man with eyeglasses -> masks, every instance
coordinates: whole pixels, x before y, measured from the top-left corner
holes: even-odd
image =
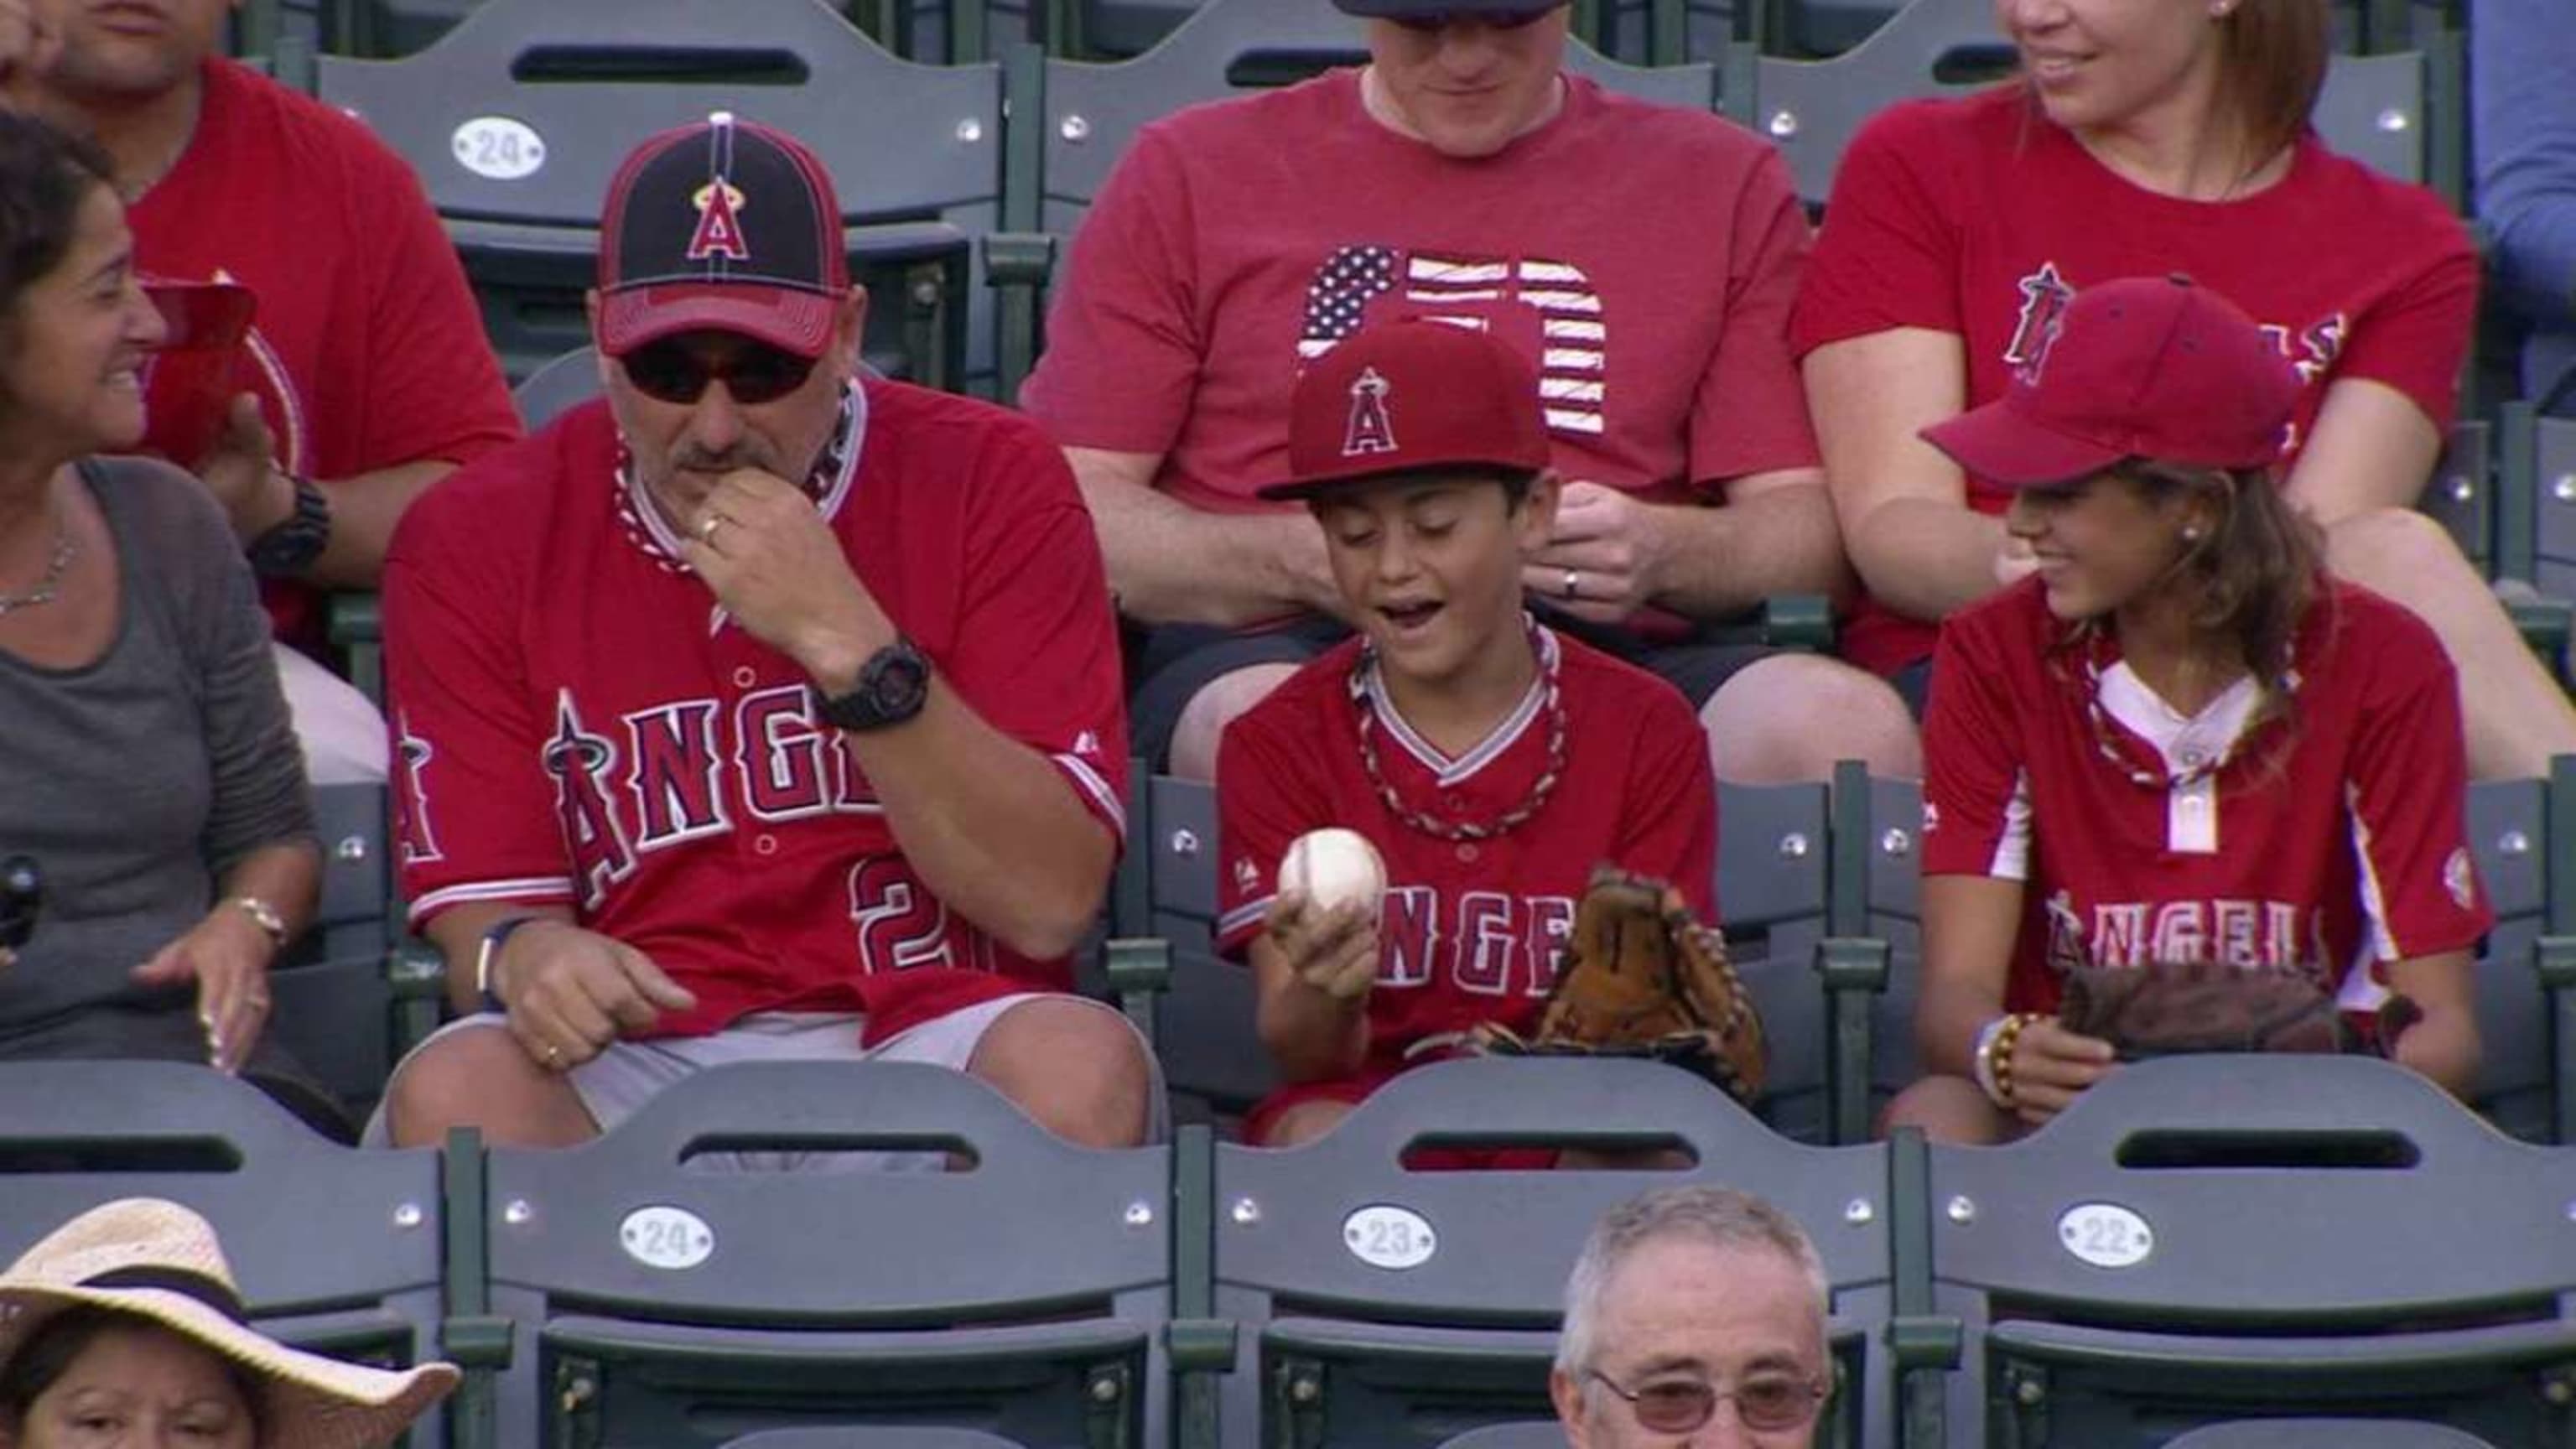
[[[1569,1278],[1565,1319],[1551,1380],[1551,1396],[1575,1449],[1619,1449],[1639,1445],[1746,1446],[1750,1449],[1808,1449],[1833,1382],[1826,1337],[1829,1286],[1813,1244],[1795,1222],[1762,1199],[1728,1189],[1692,1187],[1654,1191],[1615,1208],[1597,1224]]]
[[[1024,404],[1066,448],[1093,515],[1132,642],[1133,717],[1140,753],[1183,777],[1211,778],[1222,726],[1361,623],[1334,587],[1314,528],[1259,493],[1287,477],[1287,399],[1299,370],[1363,327],[1415,315],[1489,332],[1513,346],[1537,378],[1566,502],[1521,582],[1543,619],[1668,679],[1697,709],[1719,778],[1750,782],[1826,777],[1837,758],[1865,758],[1879,774],[1919,773],[1913,727],[1894,691],[1839,661],[1728,643],[1708,632],[1777,594],[1839,592],[1848,578],[1785,328],[1809,233],[1785,165],[1772,146],[1707,110],[1644,103],[1567,72],[1568,6],[1531,0],[1335,0],[1364,23],[1369,64],[1255,96],[1182,110],[1141,129],[1077,232]]]
[[[1117,1011],[1071,995],[1067,957],[1097,911],[1123,828],[1124,745],[1115,632],[1096,547],[1062,457],[1032,424],[987,404],[857,375],[866,296],[847,277],[840,208],[822,164],[791,137],[722,113],[639,146],[610,187],[590,316],[607,396],[434,489],[403,524],[387,570],[386,608],[403,880],[413,919],[444,951],[460,1020],[399,1067],[374,1135],[411,1145],[470,1122],[496,1142],[559,1146],[603,1132],[662,1086],[703,1067],[736,1060],[877,1058],[942,1064],[984,1077],[1057,1134],[1096,1147],[1143,1141],[1157,1092],[1142,1039]]]

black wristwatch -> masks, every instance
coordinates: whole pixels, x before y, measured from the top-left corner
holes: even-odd
[[[899,635],[895,642],[877,651],[864,665],[853,688],[845,694],[820,698],[818,713],[827,724],[856,733],[879,730],[911,720],[920,713],[926,701],[932,670],[929,660],[907,639]]]
[[[256,537],[247,552],[256,573],[265,578],[298,578],[310,569],[328,544],[332,523],[329,500],[317,484],[301,476],[289,475],[296,496],[292,514]]]

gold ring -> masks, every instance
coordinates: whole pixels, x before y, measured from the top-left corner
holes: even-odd
[[[1579,574],[1575,569],[1569,568],[1564,571],[1563,586],[1564,596],[1569,600],[1578,599]]]
[[[711,543],[717,528],[730,521],[720,513],[709,512],[700,522],[697,528],[697,536],[702,543]]]
[[[564,1056],[560,1046],[549,1042],[544,1049],[544,1062],[550,1068],[559,1068],[563,1065]]]

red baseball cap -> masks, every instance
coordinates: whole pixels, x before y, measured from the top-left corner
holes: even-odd
[[[2177,274],[2163,278],[2127,278],[2086,288],[2069,303],[2035,361],[2018,369],[2006,395],[1920,433],[1976,478],[2004,487],[2045,486],[2087,477],[2133,457],[2208,468],[2253,469],[2277,462],[2303,384],[2293,366],[2250,317],[2219,294]]]
[[[717,111],[705,121],[656,134],[630,154],[612,181],[604,211],[598,283],[602,298],[598,345],[615,358],[663,337],[695,329],[739,333],[806,358],[818,357],[830,343],[837,311],[849,286],[840,212],[829,174],[812,152],[784,133]]]
[[[1264,500],[1303,499],[1341,485],[1395,474],[1446,468],[1484,468],[1531,473],[1549,465],[1550,449],[1536,374],[1512,347],[1484,330],[1426,318],[1408,318],[1369,327],[1345,339],[1307,367],[1295,385],[1290,405],[1289,480],[1257,489]]]

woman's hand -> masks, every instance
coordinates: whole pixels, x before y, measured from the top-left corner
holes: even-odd
[[[1380,956],[1380,943],[1373,913],[1355,901],[1320,909],[1301,893],[1284,891],[1273,901],[1264,925],[1297,979],[1306,987],[1344,1005],[1363,1001],[1373,986]]]
[[[2117,1068],[2114,1048],[2109,1042],[2064,1029],[2053,1016],[2032,1019],[2016,1038],[2010,1065],[2014,1111],[2020,1120],[2035,1127],[2044,1124],[2066,1108],[2082,1092]]]
[[[229,1075],[237,1073],[254,1049],[271,1008],[267,970],[276,950],[266,931],[245,911],[227,901],[218,904],[197,926],[168,944],[131,974],[143,984],[169,986],[194,981],[198,988],[198,1018],[206,1033],[210,1065]]]

